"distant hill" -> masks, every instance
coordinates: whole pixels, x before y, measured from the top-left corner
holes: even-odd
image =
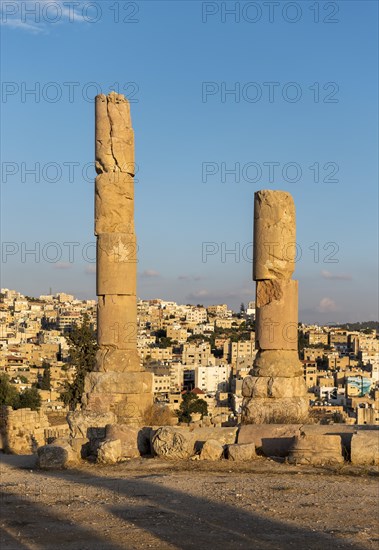
[[[336,325],[338,327],[352,331],[358,331],[366,329],[371,329],[369,330],[375,329],[379,332],[379,321],[365,321],[363,322],[347,323]]]

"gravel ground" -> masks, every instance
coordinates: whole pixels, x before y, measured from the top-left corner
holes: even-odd
[[[48,472],[35,469],[35,457],[1,455],[2,500],[1,505],[1,550],[46,549],[111,550],[153,548],[160,549],[293,549],[305,550],[352,549],[379,549],[378,468],[316,468],[292,466],[261,458],[248,464],[183,461],[177,464],[154,459],[136,459],[114,466],[83,465],[74,470]]]

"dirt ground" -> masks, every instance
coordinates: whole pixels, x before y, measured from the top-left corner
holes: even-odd
[[[213,463],[185,461],[174,463],[153,459],[137,459],[114,466],[85,465],[73,470],[47,472],[35,469],[35,458],[1,455],[2,498],[1,503],[1,550],[46,549],[84,550],[157,549],[260,549],[264,550],[291,549],[307,550],[350,549],[377,549],[379,545],[378,469],[370,468],[325,468],[296,467],[261,458],[243,466],[224,461]]]

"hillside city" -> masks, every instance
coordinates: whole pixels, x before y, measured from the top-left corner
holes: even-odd
[[[225,303],[206,307],[200,305],[181,305],[174,302],[156,299],[152,300],[138,300],[137,345],[144,368],[153,373],[154,401],[178,411],[184,393],[190,391],[205,400],[208,406],[208,415],[214,424],[239,423],[242,403],[242,379],[248,375],[257,351],[255,345],[255,303],[241,304],[240,312],[234,313]],[[42,295],[37,298],[26,296],[17,291],[3,288],[0,295],[0,373],[7,376],[11,385],[19,392],[36,387],[41,398],[41,410],[48,415],[64,416],[68,410],[61,397],[65,384],[73,380],[76,368],[70,356],[68,337],[74,326],[81,326],[84,318],[88,319],[92,330],[96,330],[96,300],[78,300],[72,295],[61,292],[54,295]],[[310,399],[311,413],[318,422],[379,425],[379,341],[374,322],[353,331],[344,326],[336,327],[299,324],[299,354]]]

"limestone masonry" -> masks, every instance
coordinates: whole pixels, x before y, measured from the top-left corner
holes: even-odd
[[[296,232],[295,209],[293,199],[289,193],[281,191],[262,190],[255,193],[254,212],[254,233],[253,278],[256,282],[256,330],[255,334],[257,353],[250,375],[244,378],[242,389],[243,400],[242,411],[242,421],[246,423],[289,422],[304,419],[308,411],[308,400],[302,365],[298,357],[298,282],[291,279],[295,266]]]
[[[152,374],[143,371],[137,349],[137,303],[136,296],[137,262],[136,252],[137,248],[134,224],[134,133],[132,128],[129,103],[123,95],[112,92],[108,96],[100,95],[96,97],[96,170],[97,174],[95,186],[95,234],[97,238],[97,271],[98,319],[97,336],[98,348],[95,371],[86,376],[83,404],[86,411],[97,413],[114,413],[117,422],[123,424],[141,424],[144,410],[153,402],[152,385]]]

